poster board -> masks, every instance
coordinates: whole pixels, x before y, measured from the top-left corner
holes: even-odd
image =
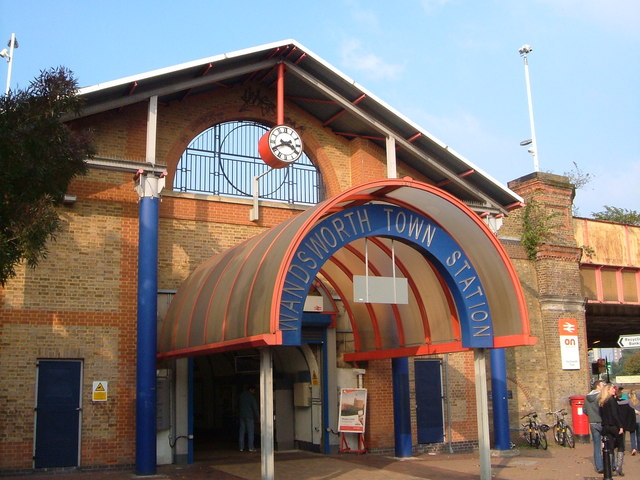
[[[342,388],[340,395],[340,407],[338,427],[338,432],[359,433],[365,433],[365,428],[366,414],[367,390],[363,388]]]
[[[576,319],[566,318],[560,318],[558,322],[561,356],[562,370],[580,370],[580,358],[578,334],[578,325]]]

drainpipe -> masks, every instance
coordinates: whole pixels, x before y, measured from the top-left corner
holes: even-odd
[[[449,354],[445,352],[444,356],[445,380],[445,391],[447,423],[447,440],[449,453],[453,454],[452,441],[452,428],[451,407],[449,389]]]

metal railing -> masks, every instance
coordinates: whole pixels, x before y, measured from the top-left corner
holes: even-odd
[[[204,131],[192,141],[184,152],[178,164],[173,187],[173,191],[217,195],[240,198],[251,198],[253,178],[261,175],[271,169],[261,159],[258,152],[258,140],[269,128],[256,122],[237,121],[218,124]],[[321,200],[321,176],[307,155],[303,155],[297,162],[285,168],[273,169],[260,179],[260,199],[294,204],[313,205]]]

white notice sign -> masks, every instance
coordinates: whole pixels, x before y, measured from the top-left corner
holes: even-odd
[[[559,319],[559,332],[561,355],[562,370],[580,370],[580,360],[578,336],[578,328],[576,319]]]

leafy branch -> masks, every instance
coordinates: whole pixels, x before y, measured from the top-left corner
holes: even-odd
[[[551,237],[552,230],[554,226],[552,220],[560,215],[557,211],[547,215],[541,205],[536,200],[530,200],[525,207],[523,217],[523,226],[522,243],[525,248],[529,260],[535,260],[540,247],[544,243]]]

